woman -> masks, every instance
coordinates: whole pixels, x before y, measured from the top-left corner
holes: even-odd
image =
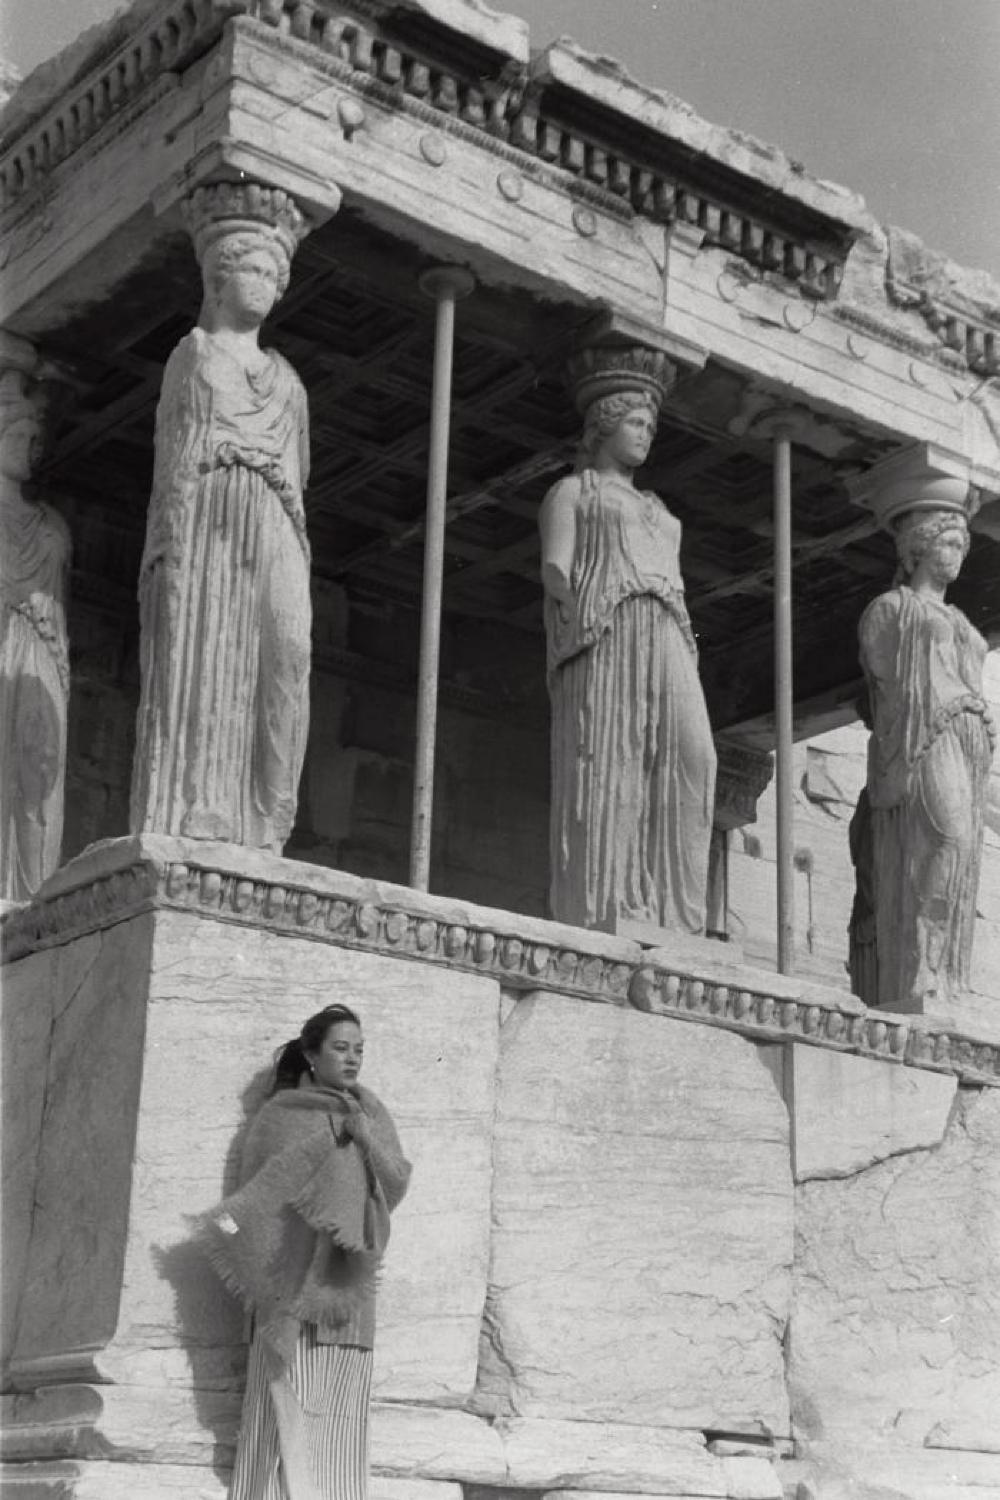
[[[71,539],[65,521],[51,507],[24,494],[39,452],[42,415],[38,401],[22,371],[10,370],[0,384],[0,754],[6,772],[0,779],[0,898],[26,902],[58,865],[62,842],[69,675],[66,604]]]
[[[291,256],[302,219],[284,194],[255,192],[255,211],[270,210],[274,223],[234,217],[232,198],[241,188],[203,189],[191,213],[206,294],[199,326],[182,339],[168,361],[157,411],[154,479],[140,579],[141,689],[132,790],[132,829],[223,840],[280,852],[293,824],[307,732],[311,620],[308,547],[302,499],[309,466],[307,401],[301,381],[281,354],[259,349],[259,327],[287,286]]]
[[[968,984],[983,833],[983,817],[994,734],[981,688],[987,644],[961,611],[945,602],[945,590],[957,578],[969,546],[968,526],[961,511],[936,509],[911,511],[897,527],[898,585],[869,604],[859,623],[861,658],[874,714],[867,783],[872,817],[879,1007],[916,1012],[940,1005]]]
[[[679,567],[680,524],[655,495],[635,489],[632,473],[645,461],[654,436],[661,393],[655,381],[630,372],[605,372],[582,387],[585,427],[575,472],[555,485],[544,498],[540,519],[552,724],[551,905],[554,918],[576,925],[614,930],[623,918],[694,933],[704,931],[709,848],[713,813],[716,758]]]
[[[273,1092],[251,1124],[243,1149],[241,1187],[208,1218],[208,1249],[216,1269],[252,1310],[254,1325],[241,1427],[229,1500],[364,1500],[367,1480],[368,1418],[375,1323],[375,1275],[389,1236],[389,1215],[405,1194],[410,1173],[388,1110],[357,1081],[365,1050],[359,1019],[348,1007],[337,1003],[312,1016],[278,1054]]]

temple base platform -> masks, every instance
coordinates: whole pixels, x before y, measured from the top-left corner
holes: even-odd
[[[381,1287],[372,1434],[372,1500],[482,1500],[551,1494],[821,1500],[986,1500],[1000,1493],[1000,1046],[917,1018],[867,1011],[851,996],[696,951],[570,928],[223,845],[148,836],[94,845],[4,920],[4,1494],[79,1500],[222,1500],[235,1446],[245,1368],[244,1317],[194,1244],[194,1221],[232,1186],[245,1124],[263,1098],[272,1054],[316,1008],[339,999],[361,1012],[368,1045],[366,1081],[390,1106],[415,1170],[410,1194],[396,1214]]]

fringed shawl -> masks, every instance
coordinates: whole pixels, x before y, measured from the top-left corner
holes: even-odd
[[[210,1214],[205,1223],[205,1248],[218,1274],[254,1313],[261,1334],[282,1366],[290,1360],[301,1322],[315,1323],[322,1334],[333,1335],[354,1321],[374,1295],[376,1271],[389,1238],[389,1215],[406,1193],[410,1172],[388,1111],[371,1092],[360,1087],[349,1092],[309,1085],[280,1091],[265,1103],[251,1125],[244,1145],[240,1188]],[[352,1117],[366,1116],[373,1142],[368,1150],[353,1139]]]

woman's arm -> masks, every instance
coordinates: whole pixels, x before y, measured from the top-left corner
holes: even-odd
[[[405,1195],[412,1169],[405,1157],[395,1127],[387,1110],[369,1096],[365,1101],[363,1109],[348,1115],[344,1121],[344,1131],[352,1137],[369,1161],[382,1188],[389,1208],[393,1210]]]

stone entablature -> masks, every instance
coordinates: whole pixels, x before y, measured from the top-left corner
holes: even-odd
[[[336,946],[403,958],[490,978],[511,991],[544,990],[726,1029],[759,1041],[795,1042],[953,1075],[970,1084],[1000,1086],[1000,1042],[967,1036],[944,1023],[869,1010],[854,996],[807,981],[772,974],[714,955],[712,942],[680,938],[676,948],[644,948],[637,942],[437,896],[221,844],[147,835],[98,843],[51,878],[38,899],[3,917],[4,958],[7,963],[154,910],[178,911]]]
[[[230,15],[248,15],[292,42],[309,44],[323,55],[323,64],[367,95],[450,129],[464,125],[490,149],[614,214],[692,226],[713,243],[766,272],[797,284],[804,295],[821,299],[836,294],[848,249],[862,224],[860,200],[797,172],[777,150],[766,151],[765,174],[772,198],[766,217],[750,207],[760,188],[761,156],[738,146],[735,134],[708,126],[676,101],[641,88],[620,72],[615,75],[574,45],[558,41],[528,63],[526,36],[506,27],[487,50],[473,28],[472,41],[492,65],[485,74],[449,60],[447,42],[437,52],[393,34],[405,30],[385,5],[366,6],[364,19],[345,6],[304,4],[296,0],[234,0],[223,6],[177,0],[159,9],[44,112],[27,110],[9,123],[0,166],[0,207],[17,204],[115,117],[119,130],[141,111],[143,97],[154,85],[176,87],[181,74],[217,41]],[[645,102],[640,149],[615,144],[620,131],[635,133],[634,98]],[[707,156],[723,190],[702,184],[698,158]],[[472,17],[461,11],[446,30],[464,32]],[[572,112],[583,110],[584,124],[567,123],[566,100]],[[604,84],[594,109],[594,80]],[[781,196],[774,196],[772,177],[781,182]]]
[[[968,458],[973,483],[992,494],[1000,488],[994,389],[982,383],[996,352],[989,336],[1000,294],[986,277],[968,330],[941,343],[918,309],[900,305],[887,290],[888,240],[859,197],[810,176],[781,152],[699,119],[681,100],[637,84],[615,65],[561,41],[529,60],[524,25],[466,0],[423,0],[410,6],[246,0],[194,5],[163,2],[131,11],[32,74],[4,114],[0,163],[10,201],[0,220],[8,243],[7,314],[13,330],[41,340],[79,307],[103,301],[178,224],[176,205],[201,183],[243,173],[294,194],[314,224],[329,216],[331,189],[425,251],[467,262],[486,284],[511,284],[570,303],[606,306],[645,325],[682,364],[716,359],[781,393],[902,442],[929,439]]]

